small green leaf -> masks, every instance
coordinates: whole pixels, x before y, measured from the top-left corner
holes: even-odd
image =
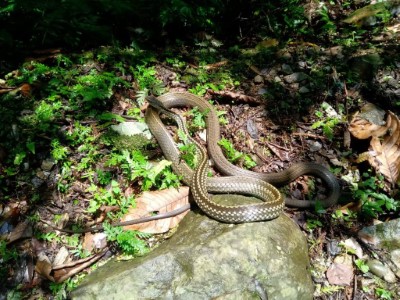
[[[27,141],[26,146],[31,153],[34,154],[35,154],[35,142],[28,142]]]
[[[22,151],[18,153],[17,153],[14,159],[14,164],[16,165],[20,165],[23,161],[26,156],[26,152]]]

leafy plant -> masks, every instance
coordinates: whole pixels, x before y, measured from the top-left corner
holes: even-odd
[[[111,224],[104,223],[103,225],[105,232],[107,235],[107,240],[111,242],[115,242],[121,248],[124,253],[131,255],[142,255],[148,251],[146,244],[142,239],[144,238],[148,238],[151,234],[142,233],[138,231],[125,230],[121,227],[115,226],[114,228]]]
[[[227,158],[230,162],[235,162],[241,159],[243,159],[243,163],[244,167],[249,168],[256,166],[256,164],[254,160],[248,155],[243,153],[236,150],[230,141],[224,138],[222,138],[218,143],[222,148]]]
[[[315,229],[315,228],[319,228],[323,226],[321,221],[320,221],[316,219],[307,219],[306,223],[307,229],[311,231]]]
[[[397,211],[399,208],[399,202],[389,197],[384,193],[381,192],[384,187],[384,181],[383,176],[372,176],[367,172],[362,174],[362,180],[358,184],[354,185],[353,190],[355,197],[361,201],[362,205],[362,213],[368,217],[372,217],[376,218],[380,214],[384,213],[388,211]]]
[[[144,102],[146,97],[150,94],[158,95],[162,94],[165,90],[165,86],[161,80],[157,79],[156,75],[157,73],[154,67],[148,67],[145,65],[139,65],[135,67],[137,68],[130,67],[135,77],[139,90],[137,94],[137,98],[141,106]]]
[[[355,264],[359,270],[363,273],[367,273],[369,270],[369,268],[365,261],[365,260],[360,259],[356,259],[355,262]]]
[[[313,129],[322,128],[322,130],[325,136],[330,140],[332,140],[334,135],[334,130],[336,126],[336,125],[340,123],[340,120],[338,116],[327,113],[331,107],[327,104],[323,104],[322,107],[325,112],[325,113],[321,111],[316,111],[315,114],[318,118],[323,119],[312,124],[311,128]]]
[[[376,288],[375,291],[376,295],[380,298],[378,299],[384,299],[389,300],[393,299],[392,296],[393,298],[393,294],[392,292],[387,290],[383,288]]]

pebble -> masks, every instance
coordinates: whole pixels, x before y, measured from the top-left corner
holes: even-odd
[[[287,64],[283,64],[281,70],[282,68],[282,71],[283,73],[288,75],[293,73],[293,71],[291,67],[289,67],[291,66]]]
[[[51,170],[55,164],[55,163],[54,159],[50,158],[48,159],[46,159],[42,161],[41,168],[44,171],[51,171]]]
[[[299,93],[304,94],[311,92],[310,91],[307,87],[303,86],[299,89]]]
[[[397,267],[398,271],[396,272],[397,276],[399,276],[400,278],[400,249],[396,249],[390,252],[390,258],[394,265]]]
[[[267,93],[267,89],[265,87],[261,87],[257,92],[258,95],[262,95]]]
[[[378,260],[374,259],[367,261],[367,264],[371,272],[372,273],[390,283],[392,283],[396,282],[396,278],[395,274],[391,271],[389,267],[388,267]]]
[[[304,61],[300,61],[299,60],[298,65],[300,69],[305,69],[307,67],[307,63]]]
[[[254,82],[257,84],[263,83],[264,81],[262,76],[260,75],[256,75],[254,78]]]
[[[308,141],[307,144],[308,142],[309,150],[312,152],[316,152],[322,149],[322,144],[317,141]]]
[[[337,240],[331,240],[327,245],[327,249],[330,255],[334,256],[338,255],[341,251],[341,249]]]
[[[303,81],[307,79],[308,77],[308,75],[302,72],[296,72],[289,75],[285,76],[284,75],[284,80],[288,83],[295,83]]]
[[[251,137],[256,140],[258,139],[258,131],[257,127],[255,123],[252,119],[248,119],[247,122],[247,130]]]
[[[38,177],[34,177],[31,181],[31,182],[35,188],[39,188],[44,182],[44,180],[43,180]]]

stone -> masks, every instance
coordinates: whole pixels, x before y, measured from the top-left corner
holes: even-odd
[[[281,70],[282,68],[282,72],[287,75],[292,74],[293,72],[293,71],[290,65],[286,64],[283,64]]]
[[[389,267],[383,264],[383,263],[376,259],[366,261],[369,268],[372,273],[390,283],[392,283],[396,282],[396,278],[395,274],[391,271]]]
[[[146,137],[147,139],[151,139],[151,134],[147,124],[140,122],[123,122],[116,125],[111,125],[112,129],[117,132],[121,135],[131,136],[138,135],[142,135]]]
[[[396,276],[400,278],[400,249],[396,249],[392,251],[391,251],[389,255],[391,261],[395,266],[397,268],[396,272]]]
[[[365,227],[360,231],[359,231],[358,235],[364,242],[369,244],[377,248],[383,248],[389,250],[400,249],[400,219],[396,219],[390,221],[367,227]]]
[[[53,168],[55,164],[55,160],[53,158],[49,158],[44,160],[43,160],[41,165],[41,169],[44,171],[48,171],[49,172]]]
[[[257,75],[254,77],[254,81],[256,84],[260,84],[264,82],[264,80],[262,76],[261,75]]]
[[[267,88],[265,87],[261,87],[257,92],[258,95],[263,95],[267,93]]]
[[[198,212],[190,212],[181,222],[177,231],[173,236],[147,255],[130,261],[119,262],[114,259],[88,275],[72,294],[72,299],[110,299],[110,295],[115,299],[125,299],[128,294],[130,299],[266,299],[313,299],[313,291],[306,240],[299,228],[292,220],[283,214],[272,221],[240,224],[227,224],[218,222]],[[235,195],[217,195],[215,200],[224,200],[230,203],[234,200],[248,198]]]
[[[299,93],[304,94],[311,92],[310,91],[306,86],[302,86],[301,88],[300,86]]]
[[[295,83],[303,81],[307,79],[308,79],[308,75],[302,72],[296,72],[289,75],[284,76],[284,80],[288,83]]]

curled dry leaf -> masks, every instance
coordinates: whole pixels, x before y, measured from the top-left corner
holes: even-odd
[[[371,103],[369,103],[361,108],[361,112],[357,112],[353,117],[350,123],[349,128],[350,133],[355,137],[359,139],[366,139],[372,137],[379,137],[385,135],[388,129],[383,119],[385,114],[385,112]]]
[[[189,202],[189,187],[179,187],[179,189],[174,188],[158,191],[148,192],[144,192],[142,196],[136,200],[136,207],[129,209],[128,213],[120,220],[124,222],[137,219],[142,217],[149,216],[155,213],[165,213],[179,208],[185,205]],[[137,230],[148,233],[163,233],[176,226],[183,218],[186,215],[187,211],[174,217],[152,221],[144,223],[126,226],[123,228],[130,230]]]
[[[400,170],[400,122],[397,116],[388,110],[386,122],[382,122],[374,118],[375,122],[369,118],[362,117],[362,114],[356,115],[351,122],[349,130],[357,138],[362,139],[371,138],[368,161],[375,170],[383,175],[392,185],[396,184],[399,178]],[[373,117],[375,112],[380,116],[382,116],[382,111],[375,111],[372,109],[366,114]]]
[[[400,122],[398,118],[390,111],[387,120],[388,134],[384,136],[383,141],[377,137],[372,137],[370,145],[372,150],[376,152],[376,156],[370,156],[369,163],[385,177],[392,185],[396,184],[399,177],[400,163],[400,151],[399,147],[400,143]]]

